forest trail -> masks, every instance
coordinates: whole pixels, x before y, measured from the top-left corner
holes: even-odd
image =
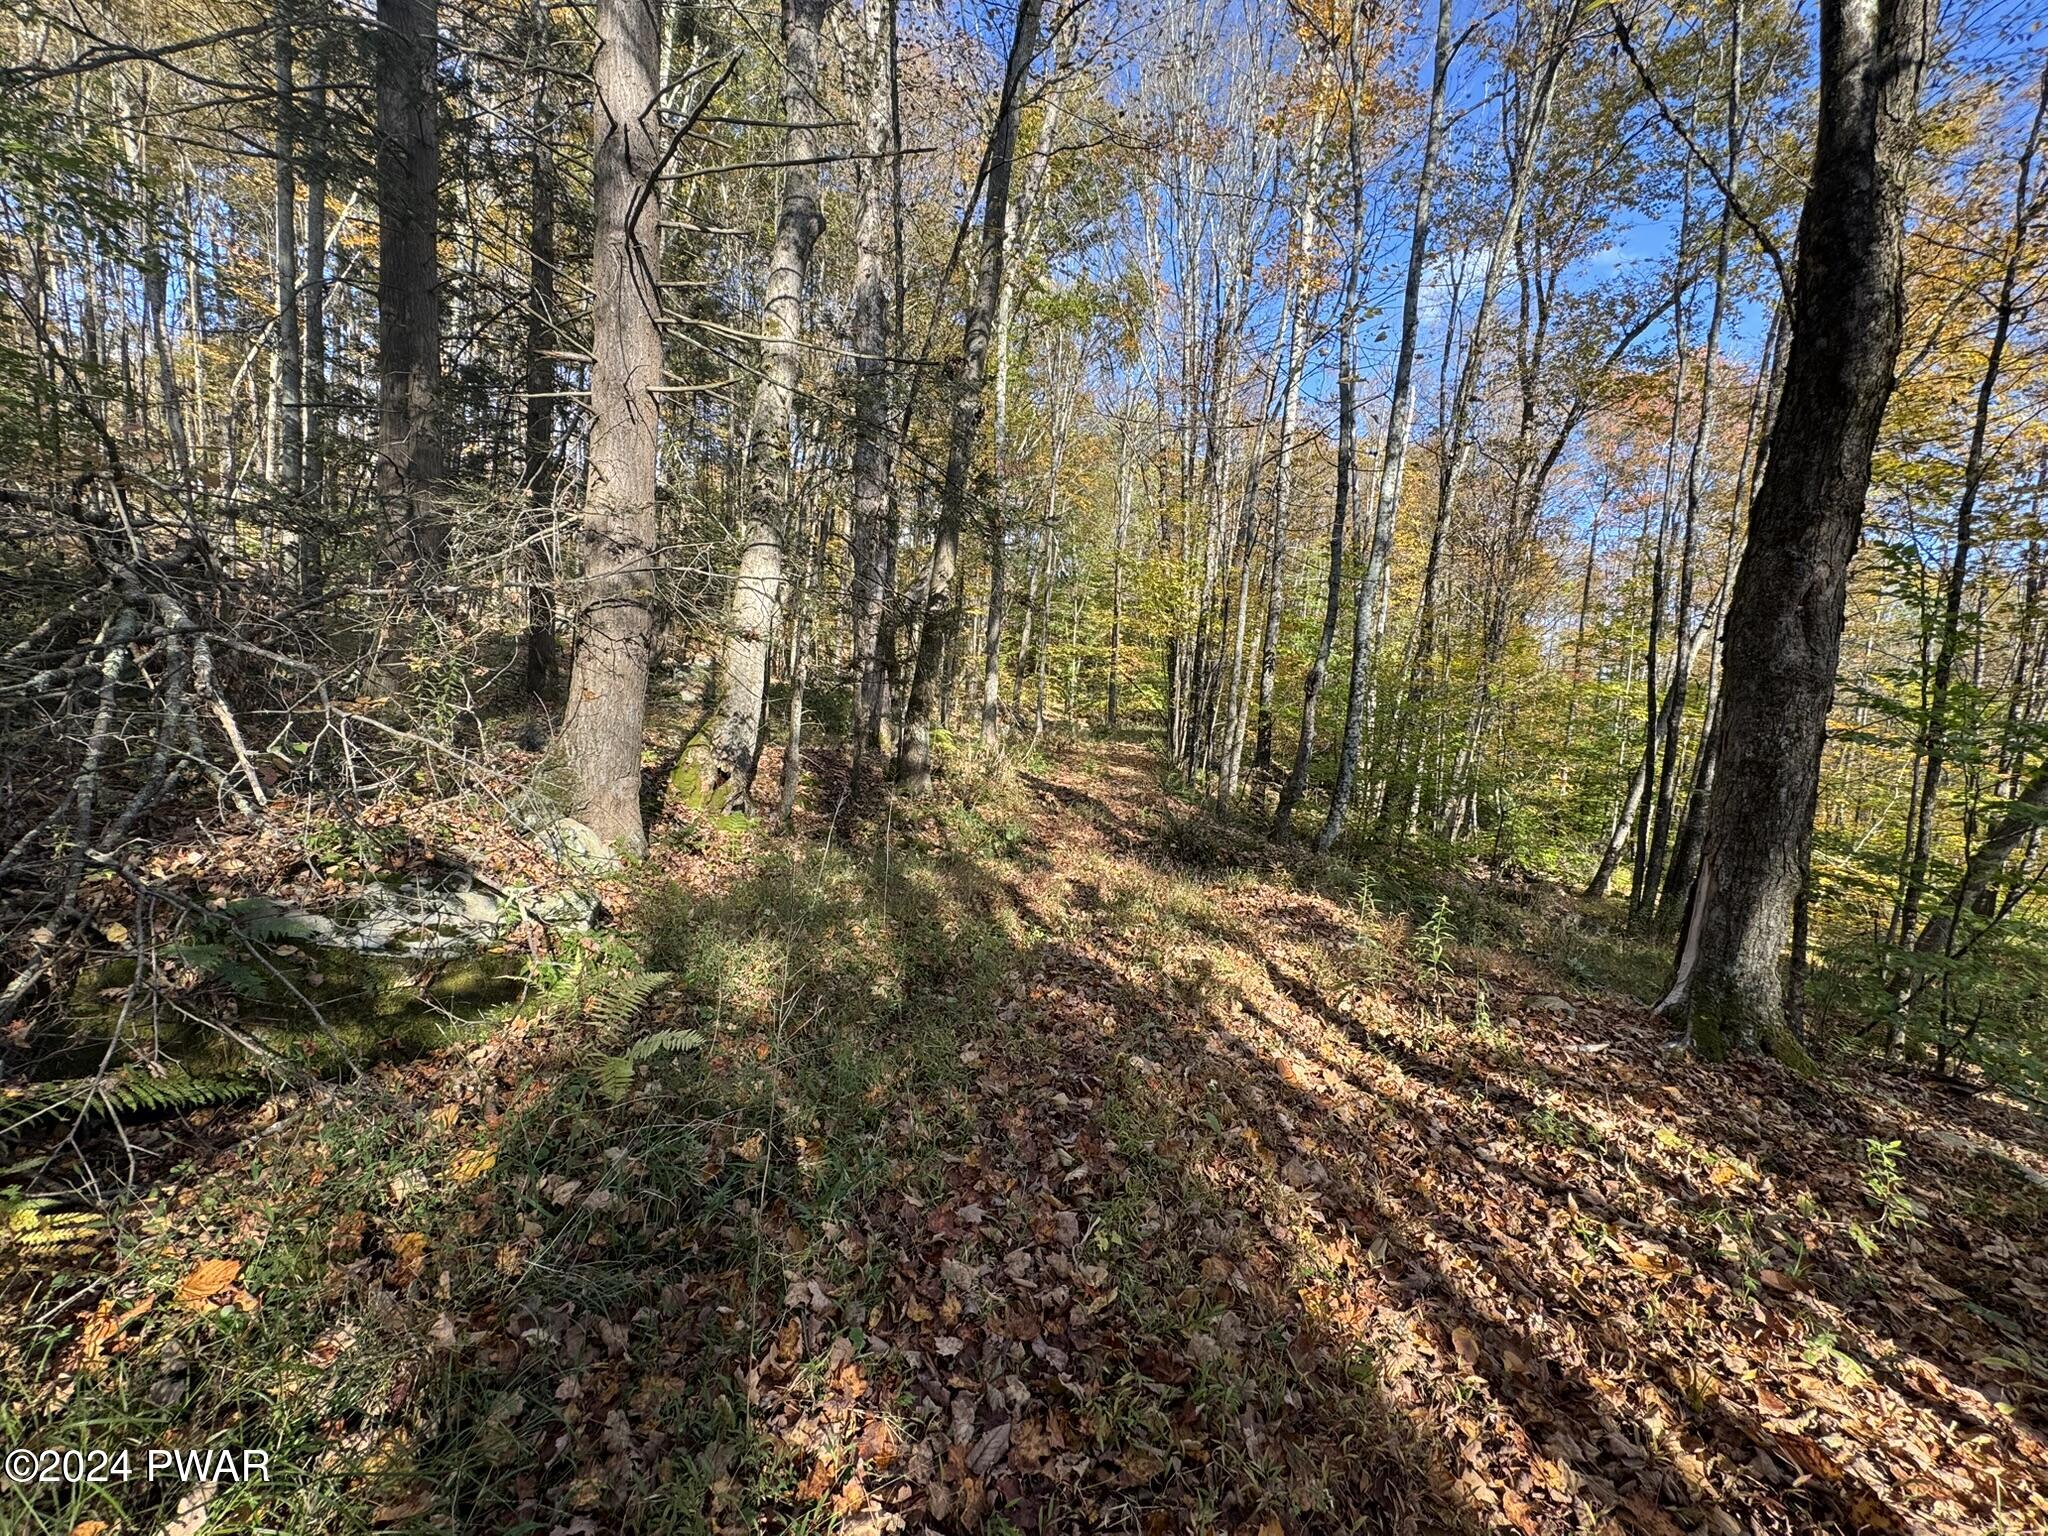
[[[210,1123],[150,1206],[132,1214],[67,1331],[23,1330],[21,1354],[47,1337],[43,1433],[270,1445],[286,1473],[273,1488],[220,1488],[218,1528],[443,1530],[964,1532],[2005,1531],[2041,1530],[2048,1153],[2021,1113],[1892,1080],[1810,1085],[1769,1064],[1711,1067],[1671,1055],[1638,1003],[1576,989],[1533,957],[1459,943],[1460,894],[1414,918],[1340,896],[1349,872],[1266,844],[1168,794],[1146,747],[1082,745],[845,839],[720,829],[688,846],[662,835],[629,920],[674,982],[628,1027],[595,1001],[578,1017],[524,1016],[489,1039]],[[91,1517],[153,1530],[191,1491],[134,1485],[30,1505],[44,1530]]]

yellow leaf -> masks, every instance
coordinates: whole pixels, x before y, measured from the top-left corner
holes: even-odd
[[[412,1231],[400,1234],[393,1238],[390,1245],[394,1256],[391,1266],[391,1281],[396,1288],[402,1290],[417,1278],[424,1263],[426,1247],[426,1237],[422,1232]]]
[[[108,942],[117,945],[125,943],[130,935],[130,931],[123,923],[116,922],[106,925],[103,931]]]
[[[181,1282],[176,1293],[177,1304],[193,1309],[203,1308],[211,1297],[233,1286],[238,1279],[243,1267],[241,1261],[213,1259],[201,1262]]]
[[[78,1523],[72,1527],[69,1536],[103,1536],[110,1528],[107,1522],[95,1519],[89,1519]]]
[[[472,1182],[491,1172],[497,1162],[497,1151],[494,1145],[478,1148],[470,1148],[457,1153],[448,1166],[448,1176],[454,1183],[465,1183]]]
[[[455,1125],[460,1115],[460,1106],[451,1102],[438,1106],[430,1112],[429,1119],[437,1128],[448,1129]]]

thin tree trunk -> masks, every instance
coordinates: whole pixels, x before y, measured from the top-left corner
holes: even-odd
[[[1922,734],[1922,760],[1915,815],[1909,829],[1909,860],[1897,930],[1903,942],[1918,928],[1930,856],[1937,798],[1949,750],[1948,719],[1964,597],[1977,535],[1976,510],[1987,469],[1987,438],[2010,332],[2021,302],[2019,293],[2034,208],[2031,193],[2031,173],[2048,111],[2048,66],[2043,67],[2031,129],[2016,171],[2013,226],[2002,271],[1992,333],[1979,386],[1952,533],[1952,546]],[[1909,965],[1894,985],[1902,996],[1912,985]]]
[[[891,302],[895,279],[895,171],[891,156],[896,144],[896,0],[867,0],[861,9],[867,44],[867,72],[861,108],[862,149],[852,291],[854,369],[853,386],[854,428],[852,645],[856,698],[854,756],[857,765],[880,743],[883,678],[878,641],[888,586],[886,573],[895,457],[889,438]]]
[[[898,755],[898,781],[912,796],[927,793],[931,781],[931,724],[939,712],[940,675],[949,638],[958,625],[960,608],[957,587],[959,545],[973,456],[984,411],[989,334],[1002,279],[1012,164],[1024,76],[1037,46],[1041,0],[1020,0],[990,147],[981,241],[974,290],[966,312],[962,352],[955,372],[946,468],[922,626]]]
[[[552,552],[554,496],[558,477],[554,452],[556,373],[552,355],[559,345],[556,339],[556,174],[552,144],[554,125],[549,93],[548,51],[551,43],[548,0],[535,0],[531,8],[534,92],[529,120],[532,184],[529,207],[528,278],[523,342],[525,387],[522,483],[526,514],[526,544],[523,557],[527,581],[527,622],[525,640],[525,686],[531,702],[539,710],[552,697],[560,678],[561,658],[556,632]]]
[[[302,519],[305,490],[304,431],[301,399],[303,367],[298,264],[296,114],[293,37],[288,13],[275,30],[273,59],[277,114],[274,174],[274,269],[277,309],[275,326],[277,410],[279,434],[279,479],[295,525]]]
[[[384,516],[387,566],[398,568],[416,590],[439,581],[445,563],[448,529],[434,496],[443,466],[439,426],[440,318],[437,240],[439,166],[437,56],[437,0],[377,0],[377,139],[379,408],[376,481]]]
[[[757,384],[743,447],[743,521],[740,550],[721,655],[718,701],[711,729],[711,772],[703,792],[728,810],[743,809],[750,803],[762,732],[770,639],[785,598],[784,544],[789,532],[787,503],[795,406],[801,376],[803,292],[813,249],[824,228],[818,176],[820,40],[828,0],[783,0],[785,154],[780,207],[766,281]]]
[[[1057,80],[1041,119],[1040,129],[1010,216],[1017,227],[1013,257],[1007,262],[997,304],[992,341],[995,356],[993,437],[996,486],[988,506],[987,555],[990,568],[990,588],[984,637],[980,738],[983,750],[994,751],[1000,744],[1000,650],[1006,615],[1006,544],[1012,468],[1008,462],[1008,389],[1012,350],[1011,345],[1020,267],[1029,260],[1037,231],[1040,206],[1062,110],[1065,79]]]
[[[325,587],[325,511],[327,496],[327,448],[332,425],[328,402],[327,281],[328,112],[327,101],[328,43],[324,31],[314,45],[310,113],[310,141],[307,155],[303,385],[302,392],[305,495],[300,536],[300,583],[304,596],[319,597]],[[315,10],[315,22],[324,28],[331,19],[323,6]]]
[[[1678,702],[1667,718],[1643,885],[1634,895],[1639,915],[1646,921],[1661,910],[1658,905],[1665,883],[1666,863],[1676,806],[1677,768],[1690,676],[1688,630],[1693,597],[1696,540],[1706,455],[1711,430],[1718,341],[1725,310],[1729,255],[1734,213],[1732,197],[1724,191],[1716,235],[1713,290],[1700,367],[1700,400],[1686,468],[1675,624],[1677,643],[1670,686]],[[1742,6],[1738,0],[1730,14],[1729,67],[1725,109],[1726,154],[1722,170],[1722,187],[1732,187],[1738,164],[1741,132]],[[1712,616],[1698,622],[1712,624]]]
[[[1306,270],[1315,238],[1317,198],[1327,117],[1319,111],[1314,118],[1306,164],[1298,173],[1303,184],[1296,212],[1296,228],[1287,280],[1286,322],[1287,334],[1278,459],[1275,470],[1274,511],[1264,578],[1265,612],[1260,648],[1256,731],[1252,768],[1255,775],[1270,772],[1273,760],[1273,710],[1282,605],[1281,582],[1289,519],[1299,405],[1306,357],[1304,299]]]
[[[1360,515],[1370,532],[1354,598],[1353,643],[1344,733],[1333,797],[1315,841],[1325,851],[1341,836],[1357,778],[1380,630],[1374,620],[1381,588],[1388,580],[1414,411],[1414,364],[1419,326],[1422,284],[1428,260],[1436,176],[1446,125],[1447,82],[1456,47],[1452,36],[1451,0],[1439,0],[1434,46],[1431,92],[1412,220],[1400,333],[1379,471],[1370,483],[1370,499]],[[1351,127],[1353,220],[1359,222],[1363,196],[1355,120]],[[1293,807],[1284,801],[1274,829],[1282,834]],[[1298,749],[1294,777],[1306,780],[1306,754]],[[1340,362],[1340,379],[1351,371]],[[1305,710],[1305,728],[1314,710]]]

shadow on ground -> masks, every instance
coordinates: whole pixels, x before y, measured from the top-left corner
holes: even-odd
[[[634,916],[646,962],[674,978],[643,1010],[588,997],[450,1058],[387,1071],[224,1153],[129,1244],[130,1270],[100,1283],[114,1313],[176,1282],[149,1255],[198,1241],[239,1260],[245,1306],[163,1307],[89,1356],[76,1337],[44,1356],[49,1397],[20,1424],[38,1435],[278,1446],[279,1481],[215,1490],[218,1529],[441,1531],[1440,1532],[1980,1530],[2040,1514],[2041,1198],[2008,1164],[1955,1152],[1927,1107],[1798,1083],[1772,1068],[1705,1069],[1668,1058],[1637,1008],[1600,995],[1529,1007],[1562,983],[1528,959],[1420,954],[1405,924],[1375,923],[1293,872],[1205,858],[1143,747],[1118,742],[843,840],[752,840],[728,864],[644,891]],[[35,1491],[20,1507],[51,1531],[96,1517],[141,1530],[173,1520],[192,1485]],[[1905,1139],[1920,1209],[1872,1207],[1864,1141]],[[2024,1126],[1982,1130],[2019,1160],[2040,1156]]]

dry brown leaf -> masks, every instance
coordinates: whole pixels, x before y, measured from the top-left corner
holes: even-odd
[[[1452,1342],[1457,1355],[1468,1371],[1476,1369],[1481,1356],[1481,1347],[1475,1334],[1469,1329],[1462,1327],[1455,1327],[1452,1331]]]
[[[175,1299],[179,1305],[196,1310],[204,1307],[211,1297],[234,1286],[243,1268],[241,1261],[220,1259],[202,1261],[179,1283]]]

